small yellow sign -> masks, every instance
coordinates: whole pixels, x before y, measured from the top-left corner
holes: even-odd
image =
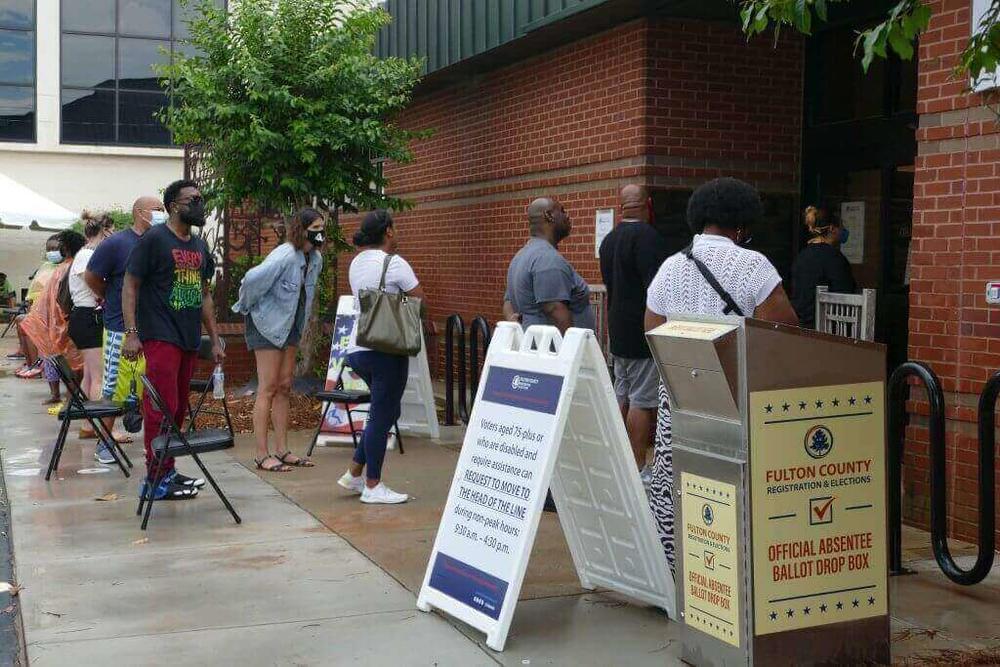
[[[751,393],[750,402],[755,634],[760,635],[885,615],[887,610],[885,435],[883,382],[817,387]]]
[[[738,578],[738,539],[736,515],[737,490],[733,485],[682,471],[681,478],[683,528],[683,581],[685,620],[686,624],[734,646],[739,646],[741,637]]]
[[[710,323],[681,320],[671,320],[649,332],[650,334],[702,340],[713,340],[736,329],[738,325],[723,323]]]

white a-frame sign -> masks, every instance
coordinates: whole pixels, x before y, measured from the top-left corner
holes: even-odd
[[[592,331],[571,328],[563,339],[552,326],[532,326],[524,335],[515,323],[499,322],[487,353],[483,375],[417,605],[422,610],[439,609],[485,632],[489,648],[503,651],[548,488],[551,492],[583,588],[605,587],[660,607],[675,617],[674,584],[641,483],[604,360]]]

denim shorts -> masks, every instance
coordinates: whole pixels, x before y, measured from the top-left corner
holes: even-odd
[[[302,323],[297,315],[288,336],[281,347],[275,346],[273,343],[260,333],[253,322],[252,317],[248,314],[245,319],[245,337],[247,349],[252,351],[260,349],[271,350],[280,350],[292,346],[298,346],[302,335]]]

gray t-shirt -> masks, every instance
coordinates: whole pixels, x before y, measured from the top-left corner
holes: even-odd
[[[508,268],[505,300],[512,303],[516,311],[522,315],[523,328],[537,324],[552,324],[542,309],[542,304],[559,301],[566,303],[573,317],[573,327],[595,330],[595,317],[590,302],[589,288],[584,280],[549,242],[540,238],[531,238],[513,258]]]

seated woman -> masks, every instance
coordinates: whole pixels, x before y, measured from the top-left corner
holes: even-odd
[[[733,178],[721,178],[709,182],[696,189],[688,202],[687,221],[695,235],[691,245],[683,251],[668,258],[660,268],[648,289],[645,327],[647,331],[663,324],[670,313],[747,316],[785,324],[798,325],[798,319],[783,288],[779,273],[764,255],[743,247],[752,226],[762,218],[763,209],[758,193],[749,185]],[[670,568],[674,566],[672,446],[669,405],[663,384],[659,388],[660,400],[649,501]],[[708,273],[718,282],[718,291],[707,278]]]
[[[804,221],[809,237],[806,247],[798,254],[792,266],[792,303],[803,328],[815,329],[816,288],[824,285],[832,292],[853,293],[856,287],[850,263],[840,250],[840,245],[847,241],[848,231],[825,210],[810,206],[804,211]]]

